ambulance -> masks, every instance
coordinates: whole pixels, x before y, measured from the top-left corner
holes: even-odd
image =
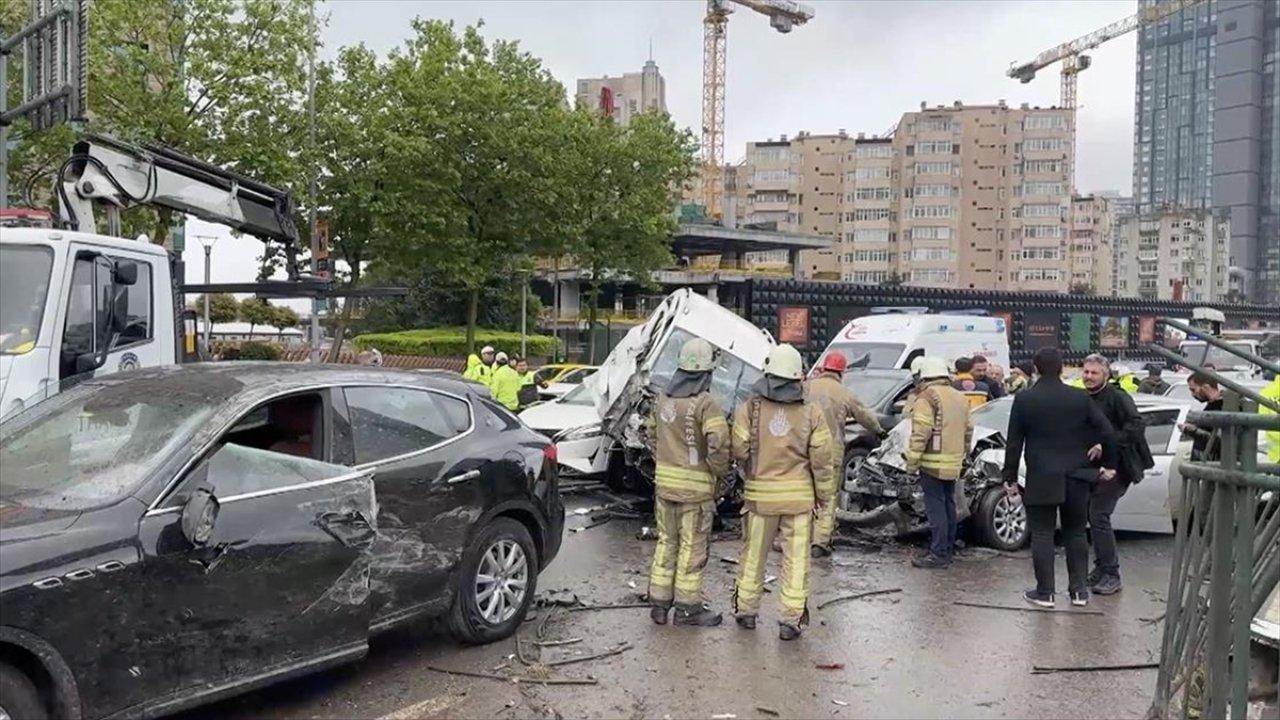
[[[912,360],[921,355],[939,357],[951,364],[956,358],[983,355],[993,364],[1010,367],[1010,354],[1007,323],[1003,318],[973,314],[929,313],[923,309],[891,309],[873,309],[872,314],[852,320],[839,331],[823,352],[815,366],[821,365],[822,360],[828,353],[839,352],[845,355],[851,367],[890,368],[909,368]]]

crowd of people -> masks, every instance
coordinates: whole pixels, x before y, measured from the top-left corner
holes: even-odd
[[[755,629],[762,598],[765,562],[773,549],[781,552],[779,636],[788,641],[799,637],[808,620],[809,563],[830,553],[836,496],[842,473],[845,424],[850,418],[883,437],[875,416],[840,382],[847,364],[842,354],[829,352],[807,382],[800,353],[785,343],[771,350],[760,379],[729,421],[709,390],[717,352],[701,338],[684,343],[670,384],[657,390],[648,424],[655,451],[655,510],[658,534],[647,590],[654,623],[713,627],[723,621],[701,592],[712,518],[734,464],[744,479],[743,546],[731,607],[740,628]],[[943,569],[953,562],[957,545],[957,486],[972,437],[971,407],[1008,394],[1013,395],[1004,472],[1007,494],[1027,508],[1035,586],[1024,594],[1025,601],[1050,608],[1054,603],[1054,531],[1060,521],[1067,558],[1069,601],[1078,606],[1087,604],[1091,594],[1110,595],[1122,590],[1120,565],[1110,518],[1119,500],[1153,463],[1142,420],[1130,392],[1159,392],[1157,367],[1143,383],[1119,381],[1106,357],[1092,354],[1084,362],[1078,385],[1064,381],[1062,355],[1046,348],[1007,374],[981,356],[961,358],[950,365],[942,358],[923,356],[911,363],[915,386],[904,412],[911,429],[905,468],[919,479],[931,532],[928,551],[911,559],[916,568]],[[1190,387],[1196,396],[1211,403],[1217,386],[1208,376],[1194,376]],[[1094,563],[1090,571],[1086,531],[1092,536]],[[1025,455],[1025,485],[1017,479]]]
[[[486,386],[495,400],[509,410],[515,412],[537,401],[539,384],[526,358],[497,351],[491,346],[484,346],[478,356],[473,353],[469,355],[463,377]]]

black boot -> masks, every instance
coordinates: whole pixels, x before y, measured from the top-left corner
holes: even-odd
[[[736,617],[736,621],[739,626],[744,629],[753,630],[756,628],[757,616],[753,614],[751,615],[740,615]]]
[[[815,545],[817,544],[811,546],[810,554],[813,559],[825,558],[831,555],[832,551],[830,547],[825,545]]]
[[[652,605],[650,613],[650,617],[655,624],[662,625],[666,625],[668,618],[668,612],[672,606],[668,605]]]
[[[801,636],[802,631],[799,625],[794,625],[786,623],[779,623],[779,638],[784,641],[789,641],[797,639]]]
[[[696,626],[709,627],[721,625],[723,615],[702,604],[694,604],[692,605],[676,605],[674,620],[674,625],[681,626]]]

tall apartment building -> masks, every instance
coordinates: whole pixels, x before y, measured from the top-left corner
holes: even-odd
[[[1261,303],[1280,303],[1280,70],[1280,3],[1275,0],[1214,0],[1218,24],[1212,61],[1214,71],[1212,169],[1212,205],[1230,217],[1231,286]]]
[[[1138,213],[1147,214],[1171,207],[1206,208],[1211,206],[1214,69],[1217,0],[1207,0],[1175,13],[1162,21],[1139,27],[1137,41],[1133,181],[1133,190]],[[1139,0],[1139,8],[1146,8],[1159,4],[1161,0]]]
[[[1113,204],[1110,198],[1099,194],[1073,197],[1071,240],[1067,250],[1069,278],[1067,287],[1070,292],[1085,292],[1100,296],[1112,296],[1114,250],[1112,241],[1116,220]]]
[[[1229,220],[1208,210],[1178,210],[1124,217],[1120,221],[1119,242],[1114,252],[1117,275],[1116,295],[1154,299],[1210,302],[1224,299],[1228,291],[1228,252]]]
[[[803,276],[870,284],[893,281],[919,286],[1064,291],[1069,287],[1070,154],[1067,110],[995,105],[967,106],[958,103],[904,114],[892,138],[806,133],[748,145],[746,159],[736,179],[740,223],[773,225],[779,229],[838,238],[836,249],[803,254]]]
[[[607,111],[621,125],[628,124],[632,116],[651,110],[666,112],[665,82],[655,62],[649,59],[639,73],[626,73],[619,77],[609,77],[578,79],[575,100],[577,106],[587,106]]]

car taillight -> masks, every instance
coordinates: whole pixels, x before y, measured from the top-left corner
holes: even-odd
[[[544,447],[543,452],[545,458],[552,463],[557,463],[558,459],[558,453],[557,446],[553,443]]]

